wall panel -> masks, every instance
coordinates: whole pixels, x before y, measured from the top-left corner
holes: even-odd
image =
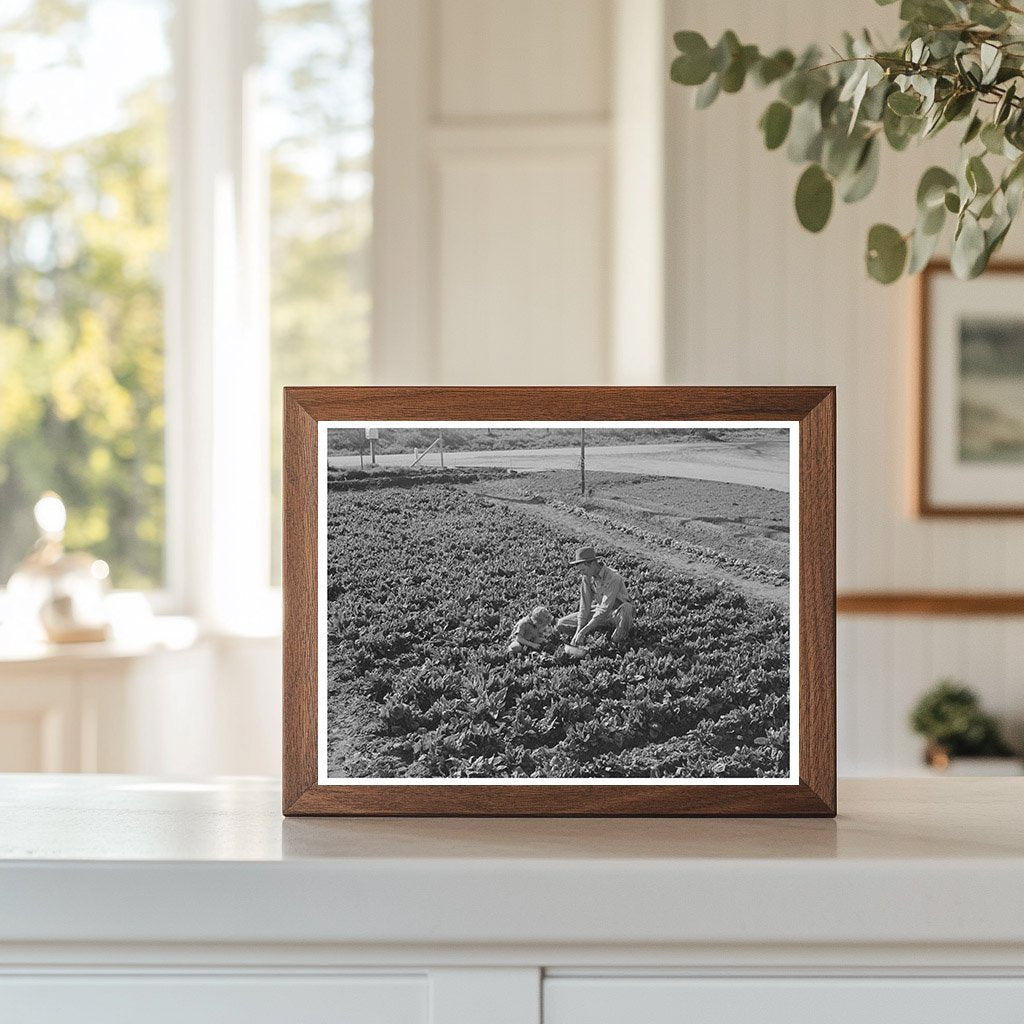
[[[604,153],[570,152],[493,157],[487,154],[453,155],[442,160],[438,169],[440,222],[438,255],[441,374],[446,384],[497,384],[541,379],[550,384],[601,383],[605,374],[604,354],[593,343],[607,334],[607,284],[605,268],[607,189]]]
[[[607,117],[611,93],[610,58],[610,0],[450,0],[438,0],[436,23],[437,115],[440,120],[457,119]]]

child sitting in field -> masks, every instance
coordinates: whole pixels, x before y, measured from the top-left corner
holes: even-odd
[[[550,611],[544,606],[538,605],[530,613],[519,620],[513,629],[508,649],[509,653],[517,653],[527,650],[539,650],[545,641],[553,635],[552,625],[553,617]]]

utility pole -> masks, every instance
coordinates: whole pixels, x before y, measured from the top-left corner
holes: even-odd
[[[438,439],[439,450],[440,460],[440,466],[443,470],[444,466],[444,460],[443,439],[442,434],[439,430]]]
[[[585,428],[581,428],[580,433],[580,462],[581,484],[581,496],[586,496],[585,469]]]

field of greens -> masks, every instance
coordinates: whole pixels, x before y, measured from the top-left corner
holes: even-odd
[[[624,650],[599,637],[581,662],[569,661],[554,641],[542,653],[510,654],[505,651],[514,622],[538,602],[560,615],[577,609],[579,576],[566,566],[575,548],[589,539],[542,523],[528,510],[490,501],[455,482],[411,482],[396,478],[379,487],[358,486],[358,481],[334,480],[328,495],[328,770],[331,777],[628,777],[757,778],[789,775],[789,627],[787,610],[771,602],[748,599],[735,590],[684,577],[633,553],[609,551],[606,561],[624,575],[637,608],[636,630]]]

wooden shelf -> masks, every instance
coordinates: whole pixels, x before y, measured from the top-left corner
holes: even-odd
[[[837,597],[837,614],[842,615],[904,616],[941,616],[950,617],[973,616],[1024,616],[1024,593],[973,593],[911,592],[867,592],[840,593]]]

